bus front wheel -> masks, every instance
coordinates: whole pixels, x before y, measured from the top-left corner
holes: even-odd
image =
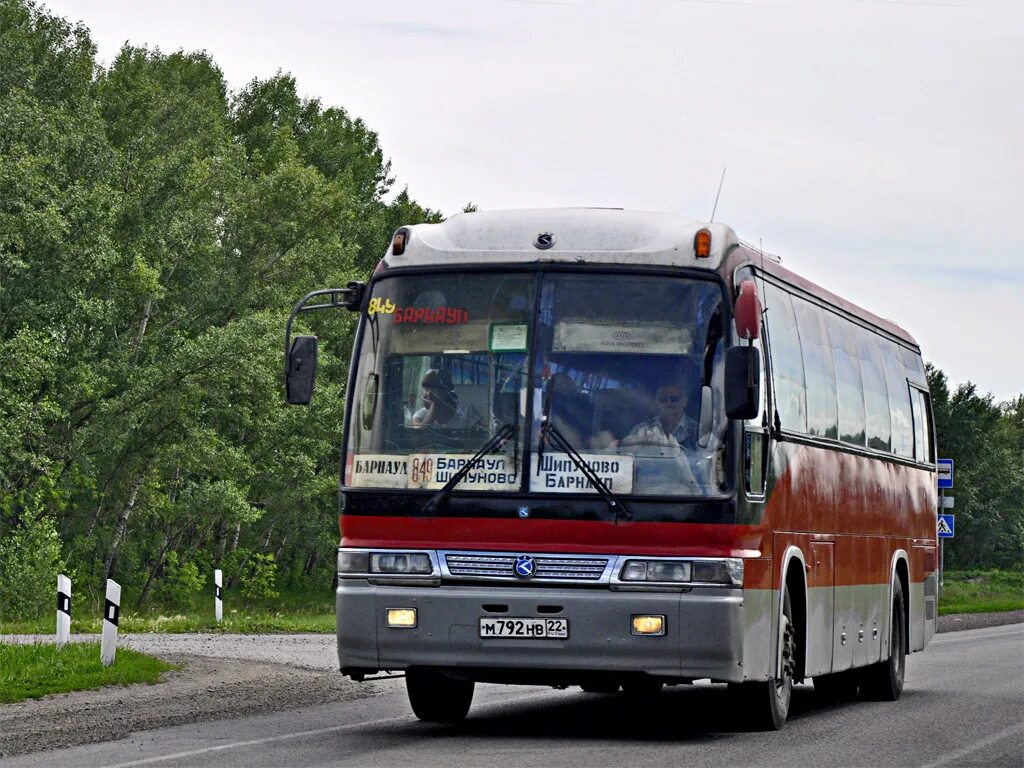
[[[890,655],[887,660],[874,664],[865,669],[862,681],[861,692],[866,699],[878,701],[895,701],[900,698],[904,685],[906,661],[906,620],[904,610],[904,598],[901,580],[897,579],[893,586],[892,618],[890,629]]]
[[[787,719],[790,706],[795,669],[797,633],[794,623],[788,586],[784,589],[783,600],[782,625],[780,629],[781,657],[781,676],[762,682],[749,682],[730,686],[730,690],[738,700],[737,704],[746,726],[753,730],[780,730]]]
[[[417,718],[425,722],[440,723],[455,723],[464,719],[470,708],[474,692],[475,683],[470,680],[463,680],[451,677],[438,670],[429,668],[412,668],[407,671],[405,676],[408,697],[413,711]]]

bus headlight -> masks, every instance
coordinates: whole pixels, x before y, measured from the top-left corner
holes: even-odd
[[[678,559],[627,559],[619,572],[619,581],[632,584],[642,583],[663,584],[717,584],[742,587],[744,570],[742,558],[707,558],[690,560]]]
[[[433,571],[433,566],[430,557],[426,553],[418,552],[407,553],[396,552],[394,553],[371,553],[370,558],[370,572],[377,574],[414,575],[430,575]]]
[[[359,549],[338,548],[338,576],[349,577],[398,576],[421,577],[434,575],[435,569],[432,557],[428,552],[374,551]]]

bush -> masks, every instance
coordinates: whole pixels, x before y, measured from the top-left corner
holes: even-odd
[[[234,574],[232,578],[235,583],[235,587],[242,596],[250,600],[270,599],[280,597],[276,588],[277,565],[273,554],[249,553],[243,550],[237,550],[234,554],[237,563],[236,567],[227,566]]]
[[[56,607],[56,576],[65,570],[60,541],[53,519],[38,510],[26,509],[13,529],[0,535],[0,621],[37,618]]]
[[[176,608],[189,607],[194,597],[203,587],[204,582],[200,575],[199,567],[193,562],[180,563],[178,553],[170,552],[167,556],[164,566],[164,577],[158,586],[158,598],[163,605]]]

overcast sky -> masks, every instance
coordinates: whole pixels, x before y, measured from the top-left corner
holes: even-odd
[[[471,200],[484,209],[594,205],[676,212],[699,219],[709,218],[723,166],[728,168],[716,218],[733,226],[743,238],[781,255],[785,265],[908,329],[921,344],[925,359],[945,370],[955,384],[969,379],[1001,400],[1024,391],[1024,205],[1024,6],[1020,0],[407,0],[291,2],[218,2],[214,0],[50,0],[49,9],[89,27],[104,63],[126,42],[170,51],[204,49],[211,53],[233,89],[281,70],[295,75],[301,92],[362,118],[378,134],[398,180],[423,204],[451,214]]]

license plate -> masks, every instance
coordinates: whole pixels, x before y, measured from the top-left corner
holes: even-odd
[[[480,638],[553,639],[568,639],[568,619],[564,618],[480,618],[479,623]]]

